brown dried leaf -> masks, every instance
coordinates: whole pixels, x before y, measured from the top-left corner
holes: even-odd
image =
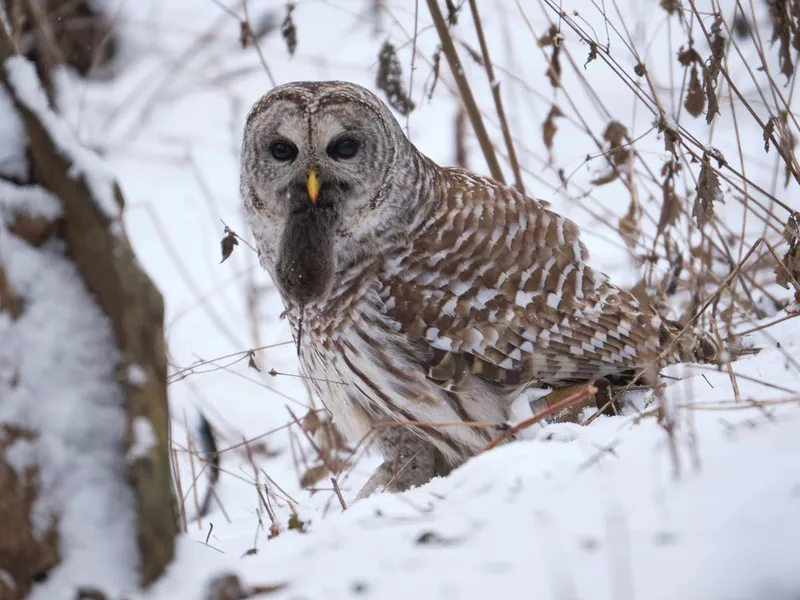
[[[556,25],[552,25],[547,33],[538,39],[537,42],[540,47],[552,46],[552,53],[547,67],[546,74],[553,88],[561,88],[560,81],[562,71],[560,61],[560,55],[561,43],[563,38]]]
[[[765,152],[769,152],[769,148],[771,136],[774,134],[775,125],[775,121],[774,117],[770,117],[765,126],[763,132],[764,146]]]
[[[415,109],[415,104],[409,96],[404,87],[401,64],[397,57],[395,47],[387,41],[381,49],[378,59],[379,64],[376,82],[377,88],[385,92],[389,104],[403,116],[407,116]]]
[[[681,4],[680,0],[660,0],[660,4],[661,8],[665,10],[669,15],[673,15],[677,13],[681,10]]]
[[[300,484],[302,488],[308,488],[313,486],[320,481],[327,475],[328,471],[327,467],[323,464],[319,464],[306,470],[300,478]]]
[[[711,27],[711,55],[708,62],[708,69],[710,78],[716,81],[719,73],[724,55],[725,45],[726,39],[722,33],[723,27],[722,15],[717,12],[714,22]]]
[[[301,422],[302,424],[302,430],[312,435],[314,435],[320,426],[321,426],[322,422],[318,415],[318,412],[314,410],[310,410],[303,418]]]
[[[261,370],[257,365],[255,361],[255,355],[253,351],[249,351],[248,354],[248,367],[254,369],[259,372],[261,372]]]
[[[773,25],[772,42],[778,41],[779,48],[778,55],[779,64],[782,72],[789,81],[794,73],[794,65],[792,61],[792,51],[791,53],[793,35],[797,39],[798,27],[791,11],[790,3],[785,1],[768,1],[769,12]]]
[[[747,17],[737,10],[734,15],[732,26],[734,34],[743,40],[747,39],[750,34],[751,27]]]
[[[698,227],[702,227],[714,217],[714,203],[723,201],[723,196],[718,174],[709,164],[707,155],[704,155],[699,177],[697,195],[694,204],[692,215],[695,219]]]
[[[789,248],[783,258],[782,265],[779,265],[774,271],[776,278],[776,283],[787,289],[794,285],[795,289],[795,302],[800,303],[800,212],[794,212],[788,219],[783,235],[789,244]]]
[[[704,69],[704,87],[708,108],[706,114],[706,122],[710,124],[716,114],[720,112],[717,96],[715,90],[717,82],[715,78],[711,76],[710,69]]]
[[[561,87],[560,81],[561,79],[560,46],[554,46],[550,60],[547,67],[546,74],[553,88],[557,88]]]
[[[598,46],[594,41],[590,41],[590,48],[587,60],[584,64],[584,69],[591,62],[598,58]]]
[[[657,235],[663,233],[667,227],[672,226],[678,219],[682,211],[682,207],[679,199],[675,191],[675,187],[674,178],[676,170],[675,164],[681,165],[675,161],[669,160],[663,167],[661,173],[664,178],[661,186],[662,190],[662,200],[661,211],[657,228]]]
[[[437,48],[433,55],[432,60],[432,81],[430,89],[428,93],[428,101],[431,101],[434,91],[439,79],[440,66],[441,54],[441,46],[437,46]]]
[[[610,169],[606,173],[598,176],[591,180],[591,184],[598,186],[605,185],[614,181],[619,178],[619,170],[615,169]]]
[[[634,67],[634,72],[637,76],[641,77],[644,77],[647,73],[647,69],[644,63],[638,62]]]
[[[324,462],[309,468],[300,478],[300,485],[304,488],[311,487],[330,474],[336,475],[345,471],[348,467],[347,462],[336,457],[328,456]]]
[[[537,41],[539,47],[553,46],[557,46],[557,40],[559,36],[559,31],[557,26],[553,24],[544,35],[540,37]]]
[[[632,200],[626,215],[619,220],[619,230],[622,235],[623,239],[630,250],[634,250],[637,244],[637,240],[640,235],[640,217],[641,209],[636,201]]]
[[[445,0],[445,4],[447,9],[447,20],[449,25],[453,26],[457,25],[458,19],[458,13],[460,8],[456,6],[453,0]]]
[[[703,64],[702,59],[695,49],[690,45],[689,48],[685,49],[682,46],[678,53],[678,61],[682,66],[687,67],[693,64]]]
[[[220,263],[222,263],[229,258],[233,251],[235,246],[239,244],[236,234],[227,227],[225,227],[225,234],[221,241],[221,246],[222,258]]]
[[[618,121],[610,121],[603,135],[604,140],[610,143],[614,147],[618,147],[624,144],[628,137],[628,132],[626,127]]]
[[[680,135],[677,130],[676,124],[672,121],[668,121],[662,113],[657,123],[657,128],[659,132],[664,134],[665,149],[675,156],[677,156],[677,147],[676,147],[680,140]]]
[[[686,109],[692,116],[697,117],[702,114],[705,108],[706,100],[698,73],[697,65],[695,64],[691,67],[690,81],[684,105]]]
[[[542,126],[543,134],[543,141],[549,152],[552,149],[553,141],[558,128],[555,122],[555,118],[564,116],[558,106],[554,105],[553,104]]]
[[[609,154],[614,165],[623,165],[629,161],[631,154],[625,146],[629,139],[629,135],[626,127],[618,121],[610,121],[604,133],[604,140],[608,142],[610,146],[610,150]]]
[[[286,14],[281,26],[281,34],[286,44],[290,56],[294,56],[297,45],[297,34],[296,27],[293,20],[292,14],[296,6],[292,1],[286,5]]]

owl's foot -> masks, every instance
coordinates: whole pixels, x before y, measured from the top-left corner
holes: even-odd
[[[357,500],[376,493],[389,492],[401,492],[426,483],[434,477],[447,475],[451,469],[446,463],[440,451],[434,446],[424,441],[405,428],[394,427],[385,429],[379,440],[380,447],[385,459],[384,463],[377,468],[358,495]]]

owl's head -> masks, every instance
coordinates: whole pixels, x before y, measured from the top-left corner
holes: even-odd
[[[241,167],[241,190],[249,223],[255,235],[262,264],[271,274],[285,297],[301,305],[324,298],[332,287],[337,269],[378,246],[377,239],[408,219],[409,199],[398,191],[415,170],[411,164],[417,154],[388,108],[371,92],[353,83],[333,82],[297,82],[276,87],[258,101],[248,116],[244,133]]]

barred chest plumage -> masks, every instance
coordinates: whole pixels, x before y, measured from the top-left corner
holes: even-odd
[[[423,425],[412,428],[416,434],[437,446],[450,464],[458,464],[484,446],[491,439],[485,429],[453,425],[465,421],[503,422],[507,417],[505,403],[495,402],[496,393],[483,388],[479,380],[463,386],[458,395],[443,388],[429,377],[429,365],[436,359],[430,347],[411,340],[400,324],[392,318],[386,302],[391,303],[389,281],[403,263],[403,255],[388,261],[383,257],[355,265],[341,275],[335,288],[324,303],[306,307],[302,312],[296,309],[288,313],[295,339],[299,341],[299,356],[302,368],[316,393],[331,413],[339,429],[354,443],[365,437],[376,424],[399,423],[449,424],[438,427]]]

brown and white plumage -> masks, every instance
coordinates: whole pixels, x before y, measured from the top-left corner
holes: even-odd
[[[587,381],[644,367],[676,336],[676,325],[641,307],[631,294],[616,287],[587,264],[588,255],[575,224],[549,210],[545,204],[489,179],[462,170],[439,167],[415,149],[385,106],[369,92],[350,83],[293,83],[272,90],[253,108],[246,127],[242,158],[242,195],[263,264],[278,284],[300,347],[301,364],[344,434],[357,441],[380,423],[447,423],[470,421],[500,423],[507,419],[512,401],[527,387]],[[366,489],[401,489],[421,483],[478,452],[492,438],[493,431],[474,427],[409,425],[379,428],[377,436],[386,461]],[[714,350],[705,337],[699,345],[695,341],[675,345],[661,363],[708,358]],[[297,146],[291,164],[270,159],[264,152],[276,136]],[[344,159],[330,150],[345,135],[357,141],[358,152]],[[321,174],[320,200],[311,202],[305,182],[311,171]]]

